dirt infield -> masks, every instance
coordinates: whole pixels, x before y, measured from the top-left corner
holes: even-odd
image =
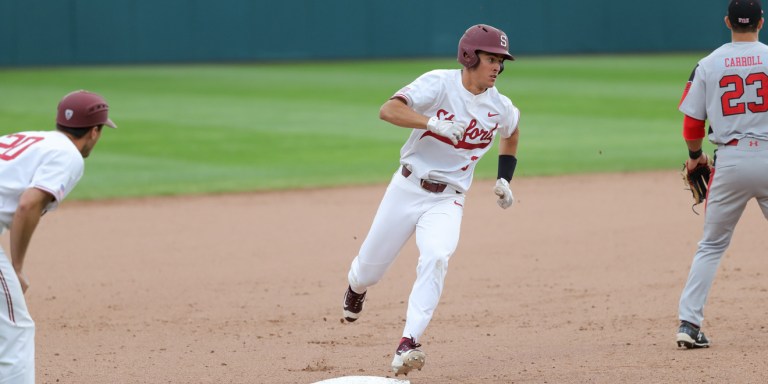
[[[37,376],[40,383],[308,383],[341,376],[386,376],[404,321],[405,303],[413,281],[417,254],[412,239],[382,281],[370,289],[363,317],[353,325],[339,322],[347,269],[366,234],[385,185],[355,188],[85,203],[69,202],[43,219],[31,247],[26,268],[32,285],[26,295],[37,326]],[[678,300],[704,219],[691,213],[689,197],[675,171],[667,172],[516,179],[512,184],[517,203],[506,212],[496,206],[491,182],[476,182],[467,199],[461,242],[450,266],[442,301],[422,341],[428,359],[424,370],[409,375],[410,383],[670,383],[674,382],[747,383],[768,382],[768,280],[766,224],[756,204],[750,203],[720,267],[703,323],[713,347],[705,350],[678,350],[674,342]]]

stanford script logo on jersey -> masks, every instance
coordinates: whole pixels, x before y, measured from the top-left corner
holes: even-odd
[[[494,134],[498,127],[498,122],[493,128],[489,130],[478,126],[478,119],[472,119],[466,129],[461,141],[454,146],[450,139],[436,134],[430,131],[426,131],[420,138],[420,140],[426,137],[432,137],[442,142],[455,147],[455,148],[468,150],[485,148],[493,142]],[[440,109],[437,113],[437,117],[443,120],[453,121],[456,115],[449,112],[444,109]],[[489,116],[492,114],[489,111]]]

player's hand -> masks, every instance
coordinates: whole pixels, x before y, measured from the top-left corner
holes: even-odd
[[[20,283],[21,284],[22,292],[25,293],[29,286],[29,281],[25,274],[21,271],[16,271],[17,276]]]
[[[505,178],[499,178],[493,190],[495,194],[500,198],[497,201],[497,203],[501,208],[506,209],[512,205],[514,201],[514,198],[508,182]]]
[[[465,128],[460,126],[449,120],[440,120],[436,117],[431,117],[427,124],[427,129],[434,133],[447,138],[456,146],[463,137]]]
[[[686,168],[689,172],[695,168],[699,165],[704,165],[708,163],[709,161],[708,157],[706,153],[704,153],[696,159],[687,159],[685,165],[686,163]]]

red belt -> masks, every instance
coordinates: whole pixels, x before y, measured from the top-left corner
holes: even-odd
[[[751,147],[758,147],[760,144],[761,140],[750,138],[745,138],[745,143],[748,139],[748,146]],[[732,139],[732,140],[726,143],[725,146],[736,146],[741,142],[737,139]]]
[[[431,192],[436,193],[442,193],[446,188],[448,184],[432,182],[427,180],[422,179],[420,182],[420,186],[424,189]],[[402,165],[402,170],[401,172],[404,177],[407,178],[413,173],[409,169]]]

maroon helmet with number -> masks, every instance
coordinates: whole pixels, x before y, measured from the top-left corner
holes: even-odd
[[[478,24],[467,29],[459,42],[457,59],[464,67],[471,68],[478,64],[479,58],[476,51],[482,51],[490,53],[503,55],[508,60],[514,60],[514,58],[508,51],[509,42],[506,34],[502,31],[494,27],[483,24]]]

